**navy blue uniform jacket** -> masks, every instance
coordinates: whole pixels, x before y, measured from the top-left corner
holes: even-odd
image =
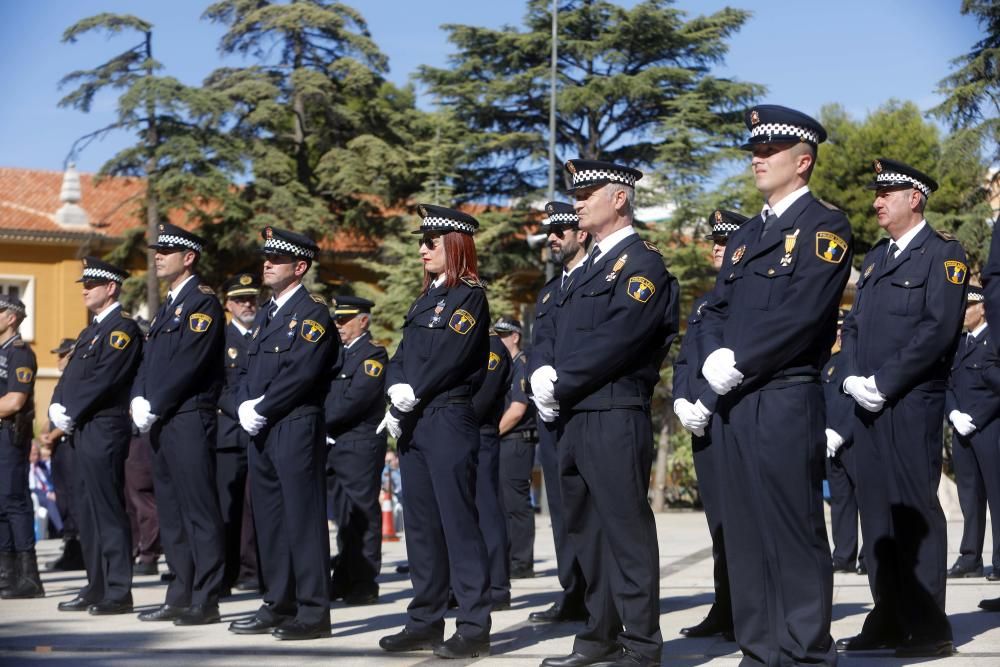
[[[386,434],[376,435],[375,431],[383,416],[385,409],[384,393],[388,356],[384,347],[373,344],[370,333],[366,332],[348,348],[341,348],[340,368],[334,372],[325,404],[325,419],[328,434],[338,442],[344,442],[360,439],[385,438]]]
[[[498,335],[494,331],[489,333],[489,350],[484,380],[472,398],[472,403],[477,422],[482,427],[489,427],[493,432],[497,429],[505,408],[505,397],[511,386],[513,372],[512,361],[508,352]]]
[[[237,411],[239,405],[237,401],[241,384],[246,374],[247,352],[251,342],[230,322],[225,329],[224,384],[218,401],[217,448],[245,447],[249,442],[249,435],[240,426]]]
[[[969,414],[978,431],[982,431],[1000,415],[1000,368],[990,362],[993,354],[993,344],[990,327],[986,327],[969,347],[960,344],[953,362],[946,393],[945,416],[954,410]]]

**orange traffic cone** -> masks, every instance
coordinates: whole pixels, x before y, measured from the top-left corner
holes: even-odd
[[[381,504],[382,522],[382,541],[393,542],[399,541],[394,525],[393,514],[393,505],[390,493],[385,493]]]

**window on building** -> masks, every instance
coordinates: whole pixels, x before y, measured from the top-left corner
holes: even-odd
[[[26,317],[20,327],[20,332],[23,339],[30,342],[34,341],[35,308],[34,303],[35,280],[33,276],[10,275],[0,274],[0,293],[9,296],[19,299],[25,304],[27,313]]]

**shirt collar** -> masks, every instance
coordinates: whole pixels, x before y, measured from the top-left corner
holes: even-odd
[[[786,211],[802,196],[809,192],[809,187],[806,185],[790,193],[774,204],[773,206],[765,202],[761,214],[762,219],[766,219],[768,210],[772,212],[779,218]]]
[[[912,241],[915,237],[927,224],[925,219],[922,219],[920,223],[919,223],[894,242],[898,248],[898,252],[902,252]]]
[[[244,335],[250,331],[246,328],[234,317],[230,322],[237,330],[241,335]]]
[[[971,332],[974,338],[978,339],[980,335],[988,326],[988,322],[984,322],[979,325],[976,329]]]
[[[0,346],[0,349],[5,349],[9,347],[15,341],[21,338],[20,334],[16,333],[10,338]]]
[[[120,307],[120,302],[115,301],[99,313],[94,316],[94,323],[100,323],[114,311],[114,309]]]
[[[272,298],[272,302],[277,308],[276,312],[280,310],[291,298],[302,286],[300,282],[295,287],[288,291],[278,298]]]
[[[353,347],[357,343],[363,339],[367,336],[369,332],[365,331],[360,335],[345,346],[344,345],[345,349],[349,349]]]
[[[600,248],[602,256],[606,256],[619,244],[629,237],[637,233],[632,224],[625,227],[614,232],[600,241],[596,245]]]
[[[193,273],[187,278],[179,285],[175,288],[168,290],[168,299],[176,299],[183,289],[185,285],[195,277]]]
[[[439,287],[444,284],[447,276],[443,273],[438,275],[435,279],[431,284],[431,288],[434,289]]]

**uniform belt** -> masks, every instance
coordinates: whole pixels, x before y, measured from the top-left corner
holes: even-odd
[[[462,390],[460,389],[440,394],[426,404],[424,408],[431,408],[442,407],[446,405],[461,404],[469,404],[471,393],[466,389]]]
[[[784,386],[814,382],[818,382],[820,375],[808,374],[797,374],[795,375],[787,375],[774,378],[765,384],[762,388],[776,388]]]
[[[501,438],[504,440],[516,440],[533,441],[537,440],[537,429],[526,429],[519,431],[513,431],[506,434]]]

